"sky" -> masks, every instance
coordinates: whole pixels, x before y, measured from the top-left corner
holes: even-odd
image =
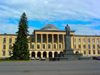
[[[67,24],[69,25],[71,30],[75,30],[75,34],[78,35],[100,35],[100,0],[0,0],[0,34],[5,34],[3,33],[12,34],[16,34],[16,33],[18,30],[18,25],[21,15],[25,12],[27,17],[29,29],[29,34],[33,34],[31,33],[35,30],[39,30],[40,29],[47,24],[52,24],[56,26],[61,30],[65,30],[66,23]]]

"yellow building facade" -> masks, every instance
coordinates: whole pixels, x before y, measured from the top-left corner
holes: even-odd
[[[65,38],[66,32],[63,30],[59,30],[59,28],[54,25],[50,24],[48,24],[46,25],[39,30],[34,30],[34,32],[30,35],[28,35],[28,42],[30,57],[41,57],[39,58],[44,57],[48,58],[53,57],[57,57],[58,54],[63,53],[63,51],[65,48]],[[71,41],[71,47],[74,51],[74,53],[82,53],[84,57],[85,56],[100,56],[100,48],[99,50],[100,42],[100,36],[96,35],[75,35],[74,32],[76,31],[70,31]],[[11,48],[17,39],[15,38],[17,38],[16,34],[0,34],[0,58],[10,57],[12,52]]]

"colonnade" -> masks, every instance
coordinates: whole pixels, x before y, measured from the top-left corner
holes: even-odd
[[[46,42],[46,50],[48,50],[48,42],[49,44],[48,39],[48,35],[51,35],[52,36],[52,40],[51,38],[52,42],[51,40],[52,46],[52,51],[54,48],[54,35],[57,35],[56,39],[57,37],[57,43],[56,41],[57,45],[57,50],[59,50],[59,39],[60,35],[61,35],[62,39],[61,38],[62,42],[61,41],[62,45],[62,49],[63,51],[65,46],[64,43],[64,34],[40,34],[35,34],[35,50],[37,50],[37,40],[38,36],[36,35],[40,35],[41,39],[40,37],[41,42],[40,40],[41,44],[41,48],[43,44],[43,35],[46,35],[46,40],[45,38]],[[43,50],[43,48],[40,49]]]
[[[36,57],[34,58],[40,57],[40,58],[44,57],[48,58],[53,57],[51,58],[56,57],[57,57],[59,53],[60,54],[63,52],[61,51],[30,51],[30,57]]]

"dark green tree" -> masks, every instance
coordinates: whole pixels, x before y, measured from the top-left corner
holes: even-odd
[[[18,32],[16,32],[17,36],[17,39],[14,45],[13,46],[13,57],[14,59],[23,60],[29,60],[29,56],[28,43],[27,36],[29,31],[28,30],[28,23],[27,18],[25,12],[24,12],[21,17],[19,23]]]

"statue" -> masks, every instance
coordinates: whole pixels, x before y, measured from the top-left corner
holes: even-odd
[[[70,26],[69,28],[68,23],[65,28],[66,32],[66,36],[70,36]]]

